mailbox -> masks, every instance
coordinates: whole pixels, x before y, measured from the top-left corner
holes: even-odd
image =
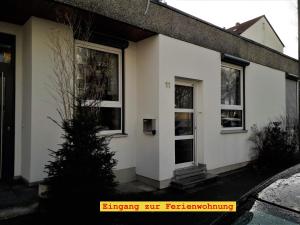
[[[156,120],[154,119],[143,119],[143,132],[146,134],[151,135],[155,135],[156,133]]]

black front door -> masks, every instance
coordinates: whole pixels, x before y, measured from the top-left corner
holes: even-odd
[[[15,87],[15,36],[0,33],[0,180],[8,181],[12,179],[14,175],[14,121]]]

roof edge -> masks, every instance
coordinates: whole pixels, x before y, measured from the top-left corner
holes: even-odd
[[[251,62],[266,66],[277,70],[294,74],[299,74],[298,60],[292,57],[241,36],[233,34],[226,30],[175,8],[168,5],[151,0],[146,14],[145,10],[147,6],[148,0],[124,0],[121,5],[118,0],[112,0],[108,2],[104,1],[97,7],[90,9],[84,0],[50,0],[63,4],[70,5],[76,8],[84,9],[100,15],[138,27],[159,34],[165,35],[169,37],[189,43],[214,51],[221,53],[225,53],[251,61]],[[91,0],[91,2],[96,2],[99,0]]]
[[[262,18],[263,18],[264,15],[262,15],[254,18],[240,23],[241,22],[235,23],[237,24],[231,27],[227,28],[226,29],[226,30],[239,35],[243,33],[247,30],[259,20]],[[249,26],[241,32],[236,32],[234,28],[237,28],[235,29],[239,30],[241,26],[245,25],[246,24]]]
[[[269,50],[273,52],[281,55],[290,59],[298,62],[298,59],[292,57],[276,50],[264,45],[247,38],[231,32],[216,25],[201,19],[197,17],[183,11],[174,7],[154,0],[149,0],[153,3],[161,6],[171,10],[175,12],[193,19],[208,25],[226,33],[230,34],[234,36],[247,41],[254,44]],[[267,22],[271,25],[269,22],[269,21]],[[275,30],[274,32],[276,33]],[[263,16],[265,16],[264,14]],[[280,41],[281,43],[281,40]]]

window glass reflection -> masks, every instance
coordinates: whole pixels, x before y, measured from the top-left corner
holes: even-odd
[[[222,66],[221,87],[221,104],[226,105],[240,105],[241,103],[241,93],[240,95],[241,90],[241,86],[240,70],[235,69]]]
[[[242,127],[242,110],[221,110],[221,124],[223,128],[238,127]]]
[[[76,48],[77,72],[77,86],[79,90],[79,93],[84,93],[86,99],[91,100],[119,101],[119,62],[118,55],[112,53],[86,48],[78,47]]]

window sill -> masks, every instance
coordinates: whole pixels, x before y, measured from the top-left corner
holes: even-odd
[[[128,134],[126,133],[117,133],[113,134],[105,134],[99,135],[103,137],[117,138],[121,138],[128,137]]]
[[[128,137],[128,134],[126,133],[120,133],[116,134],[113,134],[112,137],[115,138],[121,138]]]
[[[220,134],[231,134],[242,133],[246,133],[249,131],[247,130],[242,129],[239,129],[235,130],[222,130],[221,129]]]

